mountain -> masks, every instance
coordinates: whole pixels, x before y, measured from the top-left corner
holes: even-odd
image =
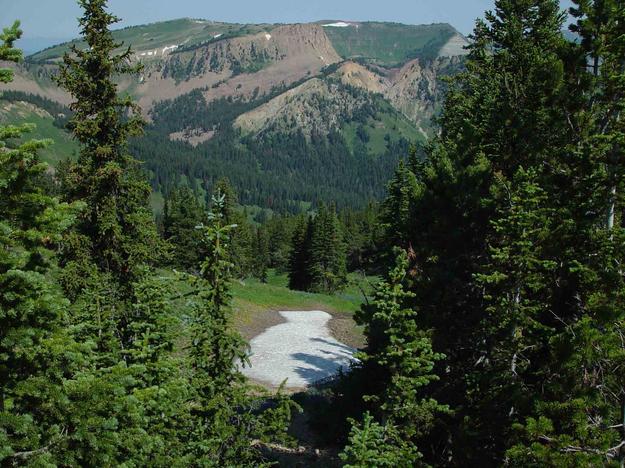
[[[280,200],[280,208],[291,209],[324,198],[348,205],[380,196],[396,160],[405,155],[409,144],[422,144],[437,131],[431,121],[439,110],[445,87],[443,78],[461,70],[468,41],[449,24],[411,25],[392,23],[330,20],[304,24],[232,24],[195,19],[182,19],[121,29],[113,33],[123,47],[132,46],[134,59],[145,65],[140,75],[119,80],[120,91],[134,95],[151,124],[144,139],[133,143],[133,151],[146,162],[155,190],[167,192],[171,186],[186,182],[206,192],[219,176],[229,175],[247,204],[268,205]],[[75,40],[32,54],[17,71],[12,90],[43,96],[66,105],[71,98],[56,87],[52,79],[62,55],[72,47],[85,48],[84,42]],[[341,176],[326,174],[332,168]]]

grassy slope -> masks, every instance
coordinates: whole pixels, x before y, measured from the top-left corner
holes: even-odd
[[[292,310],[322,310],[332,314],[334,318],[330,326],[336,337],[349,344],[356,346],[362,344],[362,330],[353,322],[352,315],[365,300],[361,288],[368,294],[372,289],[372,284],[376,279],[371,277],[365,278],[354,273],[349,275],[350,285],[343,291],[333,296],[324,294],[316,294],[290,290],[287,286],[287,276],[270,270],[266,284],[254,279],[236,280],[232,282],[234,325],[245,337],[249,339],[281,321],[276,312]],[[171,270],[159,270],[158,276],[172,285],[177,294],[184,295],[190,291],[189,285],[176,277]],[[175,304],[181,316],[186,315],[185,310],[188,306],[185,299],[181,299]]]
[[[394,66],[404,63],[429,47],[441,47],[456,32],[454,28],[447,24],[419,25],[407,25],[396,23],[364,22],[356,26],[344,27],[324,27],[326,32],[338,54],[344,58],[352,58],[363,57],[372,59],[382,65],[389,66]]]
[[[212,40],[215,35],[222,34],[219,39],[258,32],[271,27],[267,25],[249,25],[233,24],[183,18],[174,20],[124,28],[114,31],[114,37],[117,41],[122,42],[127,46],[131,44],[134,51],[147,51],[177,45],[188,47]],[[61,44],[44,50],[29,57],[33,61],[56,59],[69,49],[70,45],[75,45],[80,48],[85,48],[85,41],[75,40],[68,43]]]
[[[42,159],[54,167],[62,160],[68,157],[72,157],[79,149],[78,145],[67,132],[53,125],[54,119],[45,111],[35,111],[32,105],[21,102],[13,103],[8,106],[6,101],[0,101],[4,107],[0,109],[0,122],[7,124],[16,124],[31,123],[36,125],[36,129],[25,137],[27,139],[33,138],[38,139],[49,139],[53,140],[54,144],[40,151]]]

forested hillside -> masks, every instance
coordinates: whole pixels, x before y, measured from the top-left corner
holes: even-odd
[[[114,39],[134,49],[128,60],[143,67],[134,74],[115,78],[118,88],[137,99],[149,124],[143,136],[130,140],[135,157],[145,162],[155,194],[155,210],[162,211],[160,201],[176,186],[191,186],[199,195],[211,193],[215,181],[228,176],[244,204],[294,213],[323,200],[334,200],[339,207],[362,207],[371,199],[380,199],[393,168],[410,145],[422,146],[436,131],[431,119],[439,113],[445,87],[444,78],[461,71],[467,41],[449,25],[409,25],[386,23],[346,23],[330,21],[310,24],[254,25],[229,24],[202,20],[184,19],[114,30]],[[16,77],[8,86],[18,93],[5,97],[15,102],[19,96],[42,97],[67,105],[72,98],[55,81],[62,55],[72,47],[85,48],[83,39],[53,47],[28,57],[16,70]],[[57,134],[59,151],[69,156],[74,148],[63,146],[64,134]],[[393,56],[383,55],[390,49]]]

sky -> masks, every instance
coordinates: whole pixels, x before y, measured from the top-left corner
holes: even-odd
[[[229,22],[248,23],[275,23],[308,22],[327,19],[362,21],[369,20],[392,21],[410,24],[449,23],[465,34],[471,33],[475,19],[494,6],[494,0],[220,0],[109,0],[109,10],[124,20],[116,26],[128,26],[184,17],[198,18]],[[67,40],[78,35],[77,18],[81,15],[76,0],[0,0],[0,27],[6,27],[16,19],[21,19],[25,39],[30,40],[45,38]],[[562,0],[562,8],[570,6],[570,0]]]

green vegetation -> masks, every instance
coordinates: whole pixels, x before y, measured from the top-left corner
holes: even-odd
[[[113,31],[113,37],[116,42],[123,43],[125,47],[131,46],[136,51],[157,51],[156,57],[160,57],[163,48],[175,45],[180,46],[181,51],[191,49],[205,43],[216,40],[214,36],[220,35],[219,40],[230,37],[261,32],[270,27],[269,25],[246,25],[215,22],[198,19],[183,18],[174,20],[129,27]],[[30,56],[29,61],[35,62],[59,59],[74,46],[83,50],[86,46],[85,40],[79,39],[49,48]],[[122,49],[121,47],[115,50],[118,54]]]
[[[334,200],[339,208],[349,207],[362,208],[370,199],[379,199],[383,196],[386,182],[397,162],[408,150],[410,144],[423,141],[423,137],[406,119],[380,98],[374,97],[369,104],[356,111],[344,128],[313,138],[307,138],[300,129],[293,132],[277,129],[256,136],[252,135],[244,136],[231,125],[239,115],[263,104],[286,89],[278,88],[268,95],[250,101],[228,98],[219,99],[207,103],[200,89],[171,100],[157,104],[152,111],[153,122],[147,129],[145,137],[131,140],[131,151],[143,162],[150,176],[153,190],[166,194],[176,187],[182,185],[188,186],[197,193],[212,193],[215,182],[226,176],[237,191],[240,204],[261,206],[278,212],[299,213],[304,205],[315,205],[324,200]],[[216,132],[212,139],[194,148],[183,142],[168,139],[170,133],[187,129],[196,129]],[[355,141],[350,129],[368,121],[375,127],[366,129],[372,136],[368,146]],[[353,93],[368,103],[370,98],[362,90],[342,85],[344,92]]]
[[[457,31],[451,26],[447,24],[419,25],[407,25],[396,23],[365,22],[347,27],[323,27],[339,55],[344,58],[357,58],[361,57],[370,59],[382,66],[392,67],[401,65],[409,60],[420,57],[425,58],[435,58],[438,52]]]
[[[334,295],[296,291],[288,288],[288,276],[284,273],[278,273],[272,269],[268,271],[266,282],[253,278],[233,282],[234,309],[239,313],[245,315],[252,311],[265,310],[322,310],[334,313],[351,315],[352,312],[358,309],[364,300],[363,291],[367,293],[371,290],[371,284],[375,281],[375,277],[364,277],[360,273],[349,273],[347,286],[341,291]]]
[[[334,205],[326,207],[323,203],[314,217],[300,220],[293,234],[291,251],[288,268],[289,272],[289,287],[292,289],[315,292],[323,292],[332,294],[342,289],[346,282],[346,247],[344,241],[343,229],[336,214],[336,209]]]
[[[622,154],[625,132],[620,112],[625,102],[623,44],[625,9],[620,2],[577,1],[574,13],[579,20],[573,29],[583,37],[579,44],[567,42],[561,31],[564,19],[557,1],[496,1],[494,11],[478,24],[466,71],[451,82],[441,120],[441,132],[422,161],[414,158],[398,167],[381,210],[387,256],[394,244],[408,253],[410,264],[401,284],[412,296],[399,301],[410,313],[402,319],[404,329],[390,322],[372,334],[373,328],[366,329],[369,350],[383,337],[393,336],[387,349],[373,348],[383,372],[394,377],[378,391],[367,392],[367,381],[357,380],[351,385],[365,398],[360,409],[350,409],[357,417],[368,407],[370,394],[385,400],[410,387],[410,397],[432,398],[452,410],[429,419],[427,410],[419,414],[434,424],[428,434],[407,433],[425,425],[400,421],[418,406],[410,405],[395,414],[379,414],[374,424],[366,418],[352,430],[352,443],[362,440],[367,450],[381,445],[379,429],[388,419],[423,455],[423,462],[436,466],[483,465],[494,466],[622,466],[625,462],[625,374],[621,371],[625,361],[625,315],[622,300],[625,289],[623,272],[625,228],[623,221],[625,166]],[[416,348],[428,355],[430,348],[446,356],[405,381],[410,364],[397,361]],[[382,325],[395,297],[385,293],[382,311],[367,315],[367,306],[360,316],[369,327]],[[431,339],[412,349],[405,335],[415,328]],[[347,392],[334,408],[347,407],[356,398]],[[359,447],[351,447],[346,456],[353,461]],[[367,428],[377,437],[372,440],[361,433]],[[434,373],[440,380],[428,380]]]
[[[376,112],[373,117],[368,117],[364,123],[353,121],[345,123],[341,130],[349,147],[353,151],[358,151],[364,143],[367,152],[373,155],[383,155],[389,143],[397,143],[404,140],[419,144],[425,144],[426,140],[425,136],[408,119],[391,107],[391,105],[381,99],[376,99]],[[359,126],[366,133],[365,142],[359,134]]]
[[[73,140],[68,132],[55,125],[55,118],[45,110],[28,102],[17,100],[10,100],[4,99],[0,94],[0,122],[4,123],[17,122],[32,123],[35,127],[29,136],[38,139],[50,139],[54,144],[42,149],[39,153],[43,161],[55,167],[63,160],[67,158],[75,158],[79,148],[78,144]],[[20,139],[16,139],[17,144],[24,142],[26,140]]]

